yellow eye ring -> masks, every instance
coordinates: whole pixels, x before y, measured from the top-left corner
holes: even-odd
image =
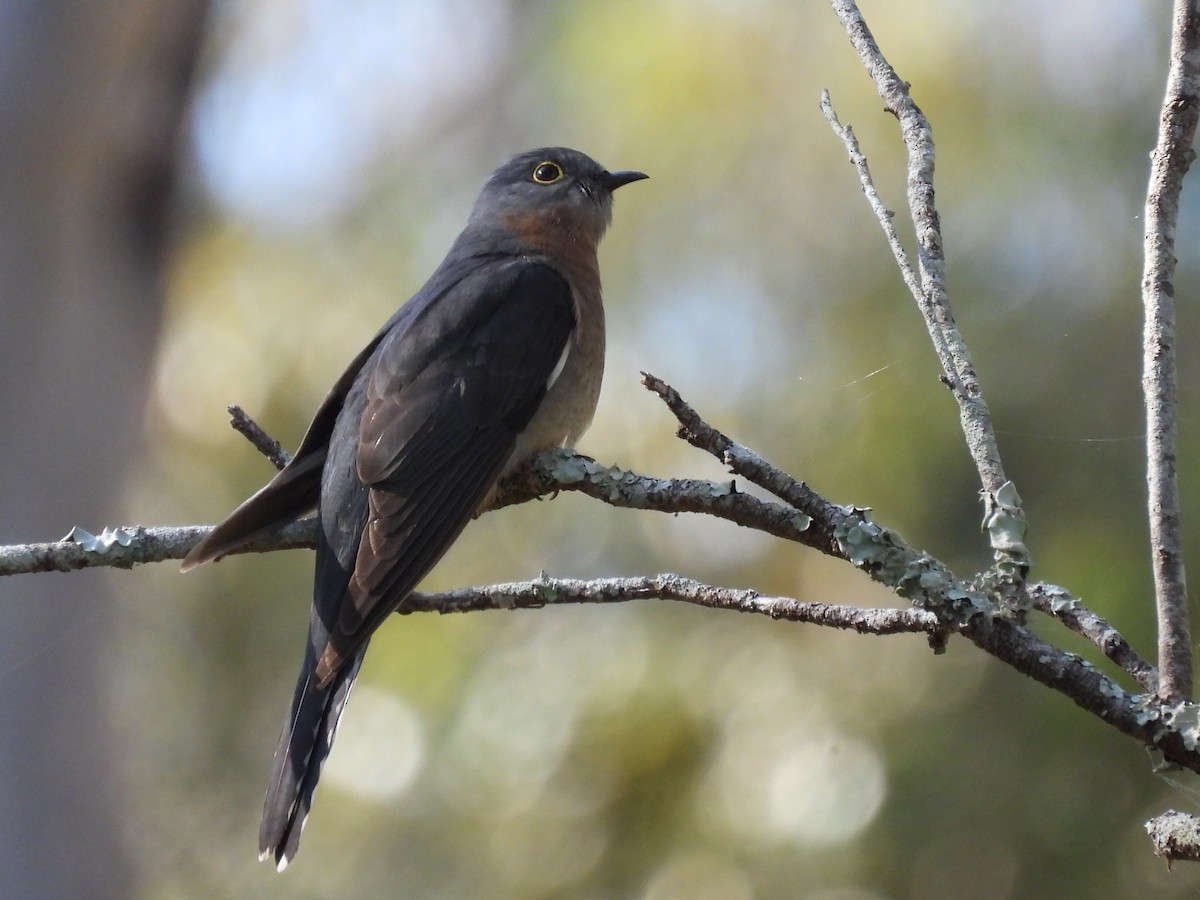
[[[547,160],[539,163],[532,172],[532,180],[536,183],[546,185],[552,184],[560,180],[564,177],[564,173],[561,167],[552,161]]]

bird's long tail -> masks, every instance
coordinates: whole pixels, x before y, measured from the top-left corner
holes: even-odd
[[[336,674],[326,689],[318,691],[314,686],[315,655],[310,645],[297,683],[291,707],[282,731],[274,758],[271,777],[265,800],[259,836],[260,860],[273,859],[279,871],[283,871],[297,852],[301,833],[310,809],[322,766],[330,752],[339,722],[366,652],[365,643]]]

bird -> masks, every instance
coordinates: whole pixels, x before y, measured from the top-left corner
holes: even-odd
[[[373,633],[405,600],[491,496],[498,481],[547,449],[573,445],[592,422],[604,369],[605,327],[597,248],[611,220],[613,191],[648,176],[638,171],[609,171],[581,151],[549,146],[513,156],[488,177],[464,228],[427,282],[393,314],[338,378],[318,408],[293,458],[273,479],[234,510],[186,555],[181,569],[187,572],[316,509],[317,527],[313,600],[303,662],[275,753],[260,825],[259,856],[283,871],[296,854],[320,773]]]

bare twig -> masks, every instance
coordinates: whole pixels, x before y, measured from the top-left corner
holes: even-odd
[[[611,578],[588,581],[542,577],[531,581],[457,590],[434,594],[414,593],[405,603],[402,612],[434,611],[444,613],[497,609],[538,608],[553,604],[621,602],[642,599],[676,600],[706,607],[765,615],[774,619],[810,623],[867,634],[936,633],[942,629],[937,617],[929,612],[915,609],[867,608],[802,601],[787,597],[766,597],[752,590],[712,586],[674,574],[661,574],[653,577]]]
[[[826,500],[806,485],[765,460],[757,453],[737,443],[703,420],[675,389],[659,378],[647,372],[642,372],[642,384],[664,402],[680,423],[679,436],[697,448],[709,453],[728,466],[734,472],[785,501],[809,518],[812,541],[808,545],[831,555],[845,557],[834,534],[845,523],[848,514],[845,509]]]
[[[238,405],[232,405],[226,408],[230,415],[230,423],[233,428],[245,437],[257,449],[278,469],[282,469],[291,461],[291,454],[276,440],[271,437]]]
[[[850,126],[841,123],[833,107],[828,90],[822,90],[820,107],[827,121],[843,142],[858,173],[864,194],[882,229],[906,285],[913,296],[920,303],[924,293],[920,279],[912,265],[893,224],[895,213],[884,204],[877,190],[870,172],[867,161]]]
[[[1124,636],[1106,621],[1058,586],[1039,583],[1027,585],[1028,596],[1036,609],[1055,618],[1071,630],[1093,643],[1105,656],[1131,676],[1146,693],[1153,694],[1158,690],[1158,671],[1129,645]]]
[[[1022,583],[1031,561],[1023,542],[1026,521],[1015,489],[1004,473],[990,414],[966,344],[953,319],[945,283],[945,261],[939,217],[934,202],[934,146],[930,124],[909,93],[908,84],[901,79],[880,51],[854,0],[831,0],[832,6],[889,111],[897,117],[908,153],[908,203],[917,238],[919,279],[914,278],[902,251],[896,260],[924,318],[943,370],[943,377],[955,397],[967,446],[978,471],[985,496],[985,520],[999,571],[1016,588]],[[879,200],[864,159],[851,132],[838,122],[825,94],[822,104],[830,123],[845,143],[894,253],[898,247],[889,211]]]
[[[1143,299],[1145,320],[1143,386],[1147,415],[1147,476],[1149,491],[1149,519],[1159,636],[1160,695],[1166,700],[1179,700],[1190,696],[1192,688],[1192,653],[1180,525],[1180,510],[1176,466],[1177,416],[1174,287],[1176,227],[1182,183],[1195,155],[1193,144],[1200,107],[1200,17],[1194,0],[1175,0],[1170,65],[1157,142],[1154,150],[1145,213]]]

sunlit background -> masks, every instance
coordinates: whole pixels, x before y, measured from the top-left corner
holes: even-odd
[[[196,91],[163,326],[143,421],[150,458],[136,466],[112,523],[214,523],[272,474],[269,465],[226,424],[225,405],[236,402],[291,448],[341,368],[439,263],[488,173],[513,152],[551,143],[578,147],[610,167],[643,169],[652,179],[622,190],[602,253],[610,347],[599,414],[579,449],[601,461],[660,476],[726,477],[718,464],[675,438],[671,415],[638,384],[641,369],[670,381],[711,422],[838,502],[860,504],[965,575],[989,563],[974,472],[927,339],[840,144],[817,109],[822,87],[860,138],[886,202],[903,212],[904,159],[897,131],[828,7],[771,0],[592,0],[569,4],[490,0],[257,0],[217,4]],[[1195,896],[1200,873],[1154,860],[1141,823],[1169,806],[1194,811],[1198,797],[1153,776],[1143,749],[958,639],[936,658],[919,636],[865,637],[666,603],[394,619],[375,638],[293,865],[283,877],[255,861],[259,804],[307,630],[311,554],[233,558],[183,578],[171,564],[106,575],[120,599],[106,711],[120,737],[122,823],[138,897],[616,898],[691,900]],[[1154,640],[1144,518],[1140,390],[1140,216],[1166,66],[1167,5],[1124,0],[988,3],[927,0],[863,5],[880,44],[933,122],[951,296],[994,414],[1008,471],[1026,500],[1036,577],[1066,586],[1149,653]],[[895,600],[844,564],[720,521],[616,510],[574,494],[477,520],[425,584],[445,588],[535,577],[680,573],[719,584],[830,602],[889,606]],[[1193,186],[1179,230],[1184,510],[1200,507],[1198,388],[1200,220]],[[1103,661],[1048,622],[1041,633]],[[32,670],[0,665],[0,686]]]

